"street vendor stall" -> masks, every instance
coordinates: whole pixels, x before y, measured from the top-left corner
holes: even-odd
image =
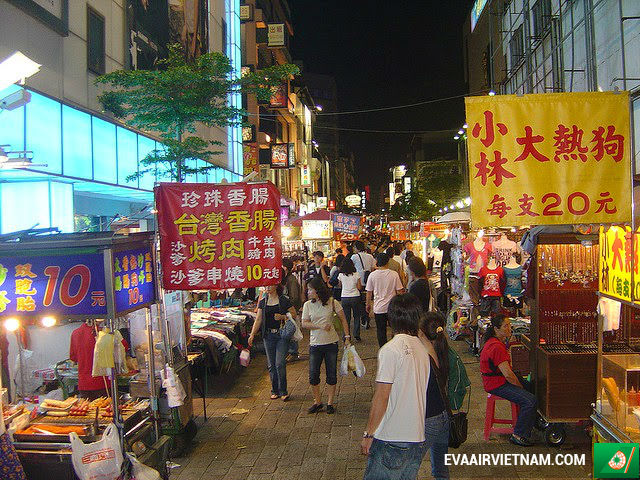
[[[148,346],[154,345],[149,308],[157,299],[152,236],[148,234],[117,236],[109,234],[70,234],[30,238],[0,244],[0,270],[4,289],[0,318],[6,330],[15,332],[17,351],[16,359],[14,403],[6,406],[9,412],[32,412],[14,420],[20,424],[10,428],[21,461],[30,480],[57,478],[75,478],[71,458],[70,432],[76,432],[84,442],[96,441],[110,422],[116,426],[124,451],[133,451],[165,476],[168,438],[158,436],[157,411],[157,385],[153,382],[155,362],[145,360],[153,357],[152,350],[140,351],[139,369],[146,372],[144,382],[149,393],[147,400],[121,394],[119,380],[131,387],[138,377],[129,375],[125,349],[121,347],[118,319],[138,310],[146,312],[145,332]],[[78,368],[66,370],[66,390],[61,388],[41,397],[57,383],[39,363],[44,359],[64,360],[69,354]],[[78,394],[72,380],[77,377]],[[125,334],[133,330],[126,324]],[[100,332],[94,331],[100,323]],[[43,383],[38,392],[33,391]],[[30,343],[24,342],[30,336]]]

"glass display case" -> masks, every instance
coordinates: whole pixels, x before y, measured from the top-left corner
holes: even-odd
[[[598,394],[596,404],[596,412],[611,425],[633,442],[640,442],[640,353],[630,353],[626,354],[610,354],[602,356],[601,373],[598,384]]]

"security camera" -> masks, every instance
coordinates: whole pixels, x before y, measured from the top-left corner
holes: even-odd
[[[10,111],[21,107],[27,104],[31,100],[31,95],[26,89],[21,89],[1,99],[0,100],[0,110],[6,110]]]

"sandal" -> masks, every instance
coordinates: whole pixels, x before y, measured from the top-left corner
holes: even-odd
[[[281,398],[283,402],[287,402],[290,398],[290,396],[291,395],[287,394],[281,397]]]
[[[318,412],[322,410],[324,407],[325,406],[321,403],[319,404],[315,404],[311,406],[308,410],[309,415],[310,414],[313,414]]]
[[[280,396],[276,394],[271,394],[270,399],[274,400],[280,398]]]

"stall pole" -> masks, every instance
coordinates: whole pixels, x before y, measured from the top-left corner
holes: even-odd
[[[24,359],[23,355],[24,351],[24,347],[20,333],[18,328],[15,333],[18,349],[18,356],[20,372],[20,382],[21,382],[19,395],[24,404],[25,401],[25,386],[24,363]]]
[[[146,323],[148,338],[148,385],[149,389],[152,414],[154,421],[154,427],[156,442],[159,438],[160,434],[158,407],[158,399],[156,390],[155,375],[155,358],[153,340],[153,325],[151,313],[151,309],[145,307]]]
[[[111,249],[107,247],[104,251],[105,291],[107,310],[107,316],[109,323],[109,328],[112,335],[115,330],[116,314],[113,265],[113,253]],[[122,448],[124,448],[124,424],[119,410],[118,399],[118,389],[115,369],[112,369],[111,376],[111,391],[113,414],[113,421],[118,431]]]

